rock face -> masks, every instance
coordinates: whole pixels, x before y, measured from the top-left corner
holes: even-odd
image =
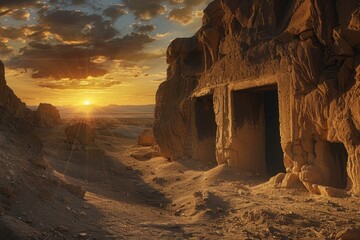
[[[93,130],[91,126],[83,122],[81,122],[73,125],[69,126],[65,129],[65,131],[67,138],[67,142],[71,144],[78,143],[79,143],[83,146],[86,146],[91,143],[95,142],[95,135]]]
[[[360,195],[360,34],[360,8],[357,0],[297,0],[293,1],[277,0],[257,1],[229,0],[215,0],[204,10],[203,25],[193,37],[174,40],[167,49],[168,72],[166,81],[159,86],[156,101],[154,134],[163,156],[176,160],[185,157],[207,162],[225,163],[235,168],[273,176],[280,172],[286,173],[285,179],[299,180],[311,192],[320,194],[324,186],[328,188],[342,189],[356,195]]]
[[[16,140],[16,144],[22,148],[23,154],[27,156],[29,161],[35,165],[40,167],[44,169],[47,165],[42,156],[42,143],[38,137],[35,133],[30,123],[32,117],[31,115],[31,111],[27,109],[25,103],[22,102],[7,85],[5,78],[5,70],[4,65],[0,60],[0,131],[12,136],[15,135],[17,139]],[[9,137],[4,137],[4,144],[10,141],[15,141],[8,138]]]
[[[15,117],[20,118],[25,116],[28,112],[25,103],[21,102],[21,101],[7,85],[6,83],[5,76],[5,69],[4,65],[0,60],[0,109],[7,112],[7,113],[12,115]]]
[[[60,113],[59,112],[57,108],[50,104],[45,103],[41,103],[38,108],[35,114],[35,124],[40,127],[54,127],[59,124],[61,123]]]
[[[138,145],[143,146],[151,146],[155,144],[155,141],[153,131],[152,129],[146,129],[138,136],[137,141]]]

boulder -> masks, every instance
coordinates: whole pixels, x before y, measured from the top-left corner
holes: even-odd
[[[153,130],[151,129],[146,129],[138,136],[137,141],[138,145],[143,146],[151,146],[155,144],[155,140]]]
[[[80,122],[67,127],[66,127],[65,131],[67,138],[67,142],[71,144],[79,143],[83,146],[86,146],[90,144],[95,142],[95,136],[94,131],[92,127],[86,123],[82,122]]]
[[[57,108],[54,106],[50,104],[45,103],[41,103],[38,107],[38,108],[35,114],[35,125],[41,127],[48,127],[52,128],[61,123],[60,114]]]
[[[360,226],[351,226],[339,232],[336,236],[336,240],[358,240],[360,236]]]

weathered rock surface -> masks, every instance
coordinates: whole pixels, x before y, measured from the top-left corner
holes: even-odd
[[[8,216],[0,216],[0,239],[17,240],[32,240],[41,239],[41,234],[36,230],[30,227],[30,226],[23,222],[15,218]]]
[[[155,144],[155,141],[153,131],[152,129],[146,129],[138,136],[137,141],[138,145],[143,146],[151,146]]]
[[[281,186],[290,186],[298,180],[311,192],[321,194],[322,186],[344,189],[352,194],[360,195],[360,59],[359,51],[360,41],[360,6],[357,0],[342,1],[306,0],[286,1],[282,0],[252,1],[214,0],[204,11],[203,25],[193,37],[177,39],[170,44],[167,53],[168,71],[167,80],[161,84],[157,92],[156,101],[154,134],[163,156],[176,160],[185,156],[206,162],[214,158],[218,164],[226,163],[234,167],[264,174],[266,167],[262,160],[265,147],[260,145],[263,126],[259,123],[265,119],[261,107],[265,102],[259,102],[260,109],[258,113],[256,101],[249,99],[260,99],[270,86],[277,90],[283,164],[289,174]],[[261,97],[244,97],[237,106],[234,96],[235,92],[253,89]],[[247,110],[243,121],[236,121],[236,107]],[[213,112],[201,119],[198,112],[205,106]],[[214,127],[205,124],[214,117]],[[196,108],[200,100],[203,107]],[[214,133],[205,129],[214,129]],[[206,102],[204,96],[208,96]]]
[[[42,156],[42,143],[38,137],[35,133],[31,125],[29,124],[32,118],[30,110],[26,108],[26,106],[14,93],[6,84],[5,75],[5,70],[4,65],[0,60],[0,131],[5,132],[10,135],[17,134],[17,144],[22,147],[23,151],[28,156],[28,160],[32,163],[44,169],[47,165]],[[9,139],[5,139],[4,142],[9,142]]]
[[[79,143],[83,146],[86,146],[91,143],[95,142],[95,136],[93,128],[88,124],[83,122],[82,122],[69,126],[65,129],[65,131],[67,138],[67,142],[71,144]]]
[[[38,211],[37,206],[41,206],[41,210],[48,211],[58,205],[59,200],[53,196],[56,195],[78,199],[83,197],[85,193],[80,187],[72,185],[64,178],[55,172],[44,158],[42,153],[43,145],[40,139],[35,132],[33,123],[34,119],[33,112],[27,109],[25,105],[13,92],[6,84],[4,66],[0,61],[0,239],[41,239],[48,238],[39,232],[39,225],[35,224],[34,212]],[[43,208],[51,201],[51,207]]]
[[[56,107],[50,104],[45,103],[41,103],[38,107],[37,111],[35,113],[35,122],[36,126],[43,127],[54,127],[61,123],[60,113]]]
[[[360,227],[358,226],[351,226],[353,227],[349,227],[339,232],[336,236],[336,240],[354,240],[359,239],[360,233]]]
[[[26,109],[26,104],[22,102],[7,85],[6,83],[5,76],[5,69],[4,65],[0,60],[0,109],[7,110],[5,111],[9,114],[13,115],[16,117],[23,117],[30,111]]]

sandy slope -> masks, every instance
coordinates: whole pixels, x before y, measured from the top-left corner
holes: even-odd
[[[97,135],[96,146],[83,152],[72,152],[64,150],[63,145],[65,137],[62,126],[56,129],[39,129],[38,131],[44,143],[44,154],[56,171],[56,175],[70,183],[80,186],[86,191],[84,200],[64,192],[48,194],[45,186],[41,202],[28,196],[26,192],[16,198],[17,203],[11,210],[12,215],[26,220],[28,225],[40,231],[45,239],[335,239],[337,233],[350,226],[356,226],[360,221],[360,207],[356,198],[326,198],[309,194],[301,188],[288,190],[271,188],[260,184],[266,181],[248,174],[235,173],[225,165],[211,169],[187,159],[182,162],[172,162],[160,157],[144,161],[140,161],[130,157],[131,152],[137,149],[132,133],[147,126],[146,121],[120,122],[116,120],[94,121]],[[103,157],[96,148],[106,150]]]

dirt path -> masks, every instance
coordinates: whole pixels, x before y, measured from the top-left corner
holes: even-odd
[[[51,227],[60,230],[49,239],[253,239],[335,239],[337,234],[344,229],[356,226],[360,221],[360,207],[356,198],[328,198],[309,194],[301,188],[287,190],[270,188],[265,185],[254,187],[266,181],[255,176],[236,173],[224,165],[211,169],[189,160],[179,163],[160,158],[155,158],[145,161],[139,161],[129,156],[136,147],[134,138],[118,136],[117,127],[98,129],[96,144],[98,148],[105,150],[105,156],[99,158],[92,152],[66,152],[61,149],[61,144],[64,140],[63,129],[41,130],[40,135],[45,143],[44,154],[61,177],[67,181],[80,186],[86,191],[84,201],[72,199],[62,199],[63,206],[55,206],[58,221],[49,220]],[[38,218],[50,219],[49,212],[45,212]]]

